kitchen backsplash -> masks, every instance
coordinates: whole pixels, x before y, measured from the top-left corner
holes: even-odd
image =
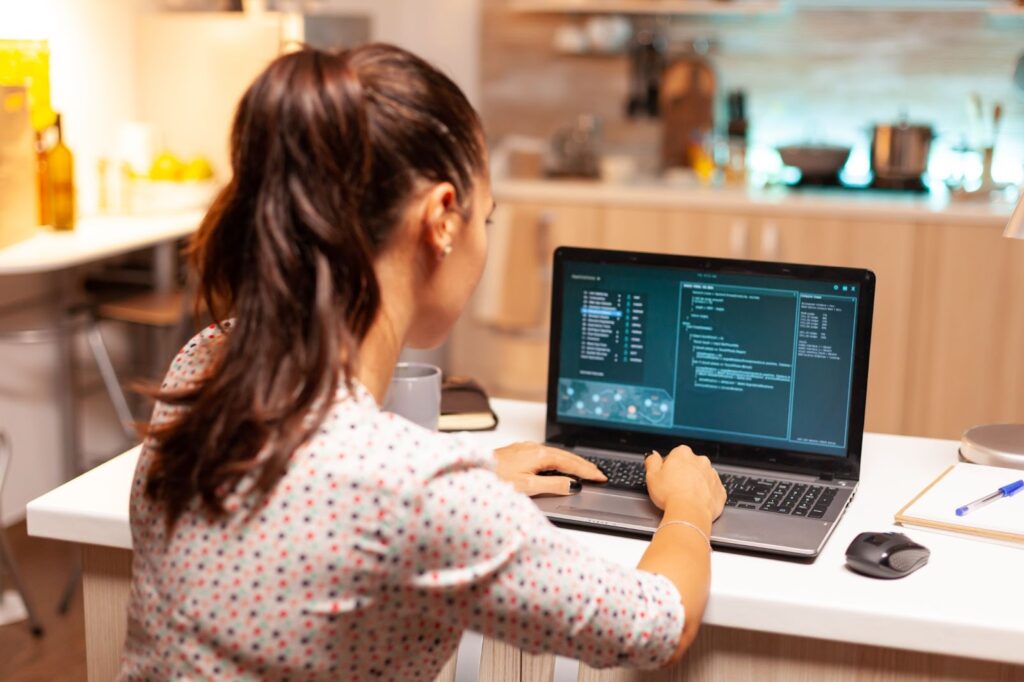
[[[796,11],[786,15],[755,18],[705,19],[674,17],[662,26],[672,45],[683,45],[691,39],[709,39],[713,45],[709,56],[717,72],[720,99],[729,88],[747,90],[752,148],[766,150],[783,143],[830,142],[854,146],[850,170],[867,172],[871,124],[896,121],[904,111],[912,122],[930,123],[936,130],[932,170],[941,175],[952,162],[949,152],[968,132],[968,96],[979,92],[990,116],[992,104],[1003,102],[1005,114],[996,149],[994,173],[997,180],[1020,181],[1024,176],[1024,91],[1013,88],[1013,67],[1024,50],[1024,32],[1020,21],[992,19],[981,12]],[[624,56],[586,56],[559,54],[553,46],[556,29],[567,22],[584,20],[561,15],[520,14],[503,9],[501,0],[486,0],[482,40],[482,109],[492,139],[515,133],[545,137],[580,113],[595,113],[603,120],[605,148],[654,155],[660,134],[657,122],[630,121],[623,115],[628,83],[627,60]]]

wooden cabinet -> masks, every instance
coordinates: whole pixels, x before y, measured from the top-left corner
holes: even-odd
[[[909,345],[912,269],[916,229],[911,223],[853,222],[849,220],[810,218],[763,218],[753,215],[610,207],[605,209],[605,240],[610,248],[716,257],[753,259],[866,268],[875,272],[877,279],[866,423],[869,431],[899,433],[904,429],[906,399],[906,362]]]
[[[473,300],[453,334],[450,354],[453,372],[473,375],[496,396],[544,400],[547,380],[551,257],[558,246],[576,246],[727,257],[744,257],[748,244],[746,219],[708,212],[691,214],[662,209],[628,208],[502,202],[491,233],[490,256],[483,278]]]
[[[603,247],[605,243],[602,213],[597,207],[576,205],[550,205],[502,202],[489,235],[489,259],[479,286],[452,335],[450,355],[453,373],[472,375],[494,395],[513,398],[544,400],[546,390],[550,307],[550,283],[552,255],[558,246]]]
[[[910,345],[913,269],[917,228],[911,223],[855,222],[849,220],[810,218],[759,219],[751,242],[754,246],[750,258],[786,262],[864,268],[874,271],[877,279],[869,372],[867,406],[865,423],[867,431],[897,433],[904,433],[907,401],[907,361]]]
[[[1024,417],[1024,242],[1002,238],[1000,228],[969,225],[922,225],[912,303],[913,344],[909,357],[907,433],[957,439],[969,426],[1002,421],[1020,422]]]
[[[956,438],[971,424],[1024,419],[1024,243],[1003,239],[999,227],[952,223],[938,224],[787,215],[769,217],[740,212],[623,206],[532,204],[502,201],[492,238],[492,254],[481,287],[455,333],[451,353],[453,370],[478,377],[495,395],[543,400],[546,386],[551,253],[559,244],[730,258],[742,258],[866,268],[877,274],[866,419],[867,431]]]
[[[605,242],[609,248],[627,250],[702,256],[744,258],[748,247],[748,223],[744,217],[707,212],[689,212],[660,209],[609,207],[604,210],[604,226]]]

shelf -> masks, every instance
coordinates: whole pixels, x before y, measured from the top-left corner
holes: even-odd
[[[783,9],[783,0],[508,0],[507,7],[514,11],[529,13],[577,13],[656,14],[719,16],[748,16],[780,13]]]

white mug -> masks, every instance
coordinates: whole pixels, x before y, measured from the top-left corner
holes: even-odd
[[[381,409],[398,415],[431,431],[437,431],[440,412],[442,373],[438,367],[425,363],[399,363],[395,368],[389,388]]]

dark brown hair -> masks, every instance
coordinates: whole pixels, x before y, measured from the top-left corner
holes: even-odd
[[[338,52],[307,49],[277,58],[251,85],[238,105],[231,136],[232,179],[211,207],[192,246],[191,259],[199,281],[198,295],[216,320],[235,319],[212,369],[198,382],[182,391],[157,393],[163,403],[188,407],[168,423],[154,424],[149,434],[156,455],[146,483],[146,496],[165,505],[168,524],[172,526],[196,496],[213,516],[224,515],[223,499],[247,475],[255,476],[255,495],[266,496],[285,472],[289,455],[317,429],[342,381],[351,386],[359,346],[378,315],[381,297],[373,262],[393,231],[419,182],[452,182],[466,217],[475,180],[484,169],[484,145],[479,118],[456,84],[417,56],[392,46],[374,44]]]

